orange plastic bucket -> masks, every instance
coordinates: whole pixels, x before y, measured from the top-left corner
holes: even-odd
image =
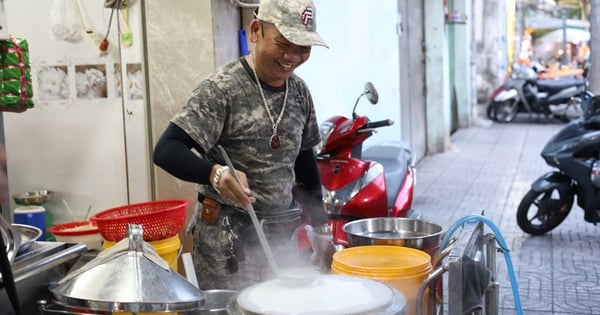
[[[369,245],[347,248],[337,252],[333,256],[331,271],[334,274],[340,274],[361,277],[379,281],[401,292],[405,297],[407,301],[407,315],[411,315],[416,314],[416,300],[419,288],[432,269],[431,258],[427,252],[413,248],[389,245]]]

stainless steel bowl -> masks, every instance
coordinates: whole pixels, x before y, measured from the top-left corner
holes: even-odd
[[[16,204],[21,205],[39,205],[51,200],[53,195],[53,191],[45,190],[36,190],[38,191],[33,191],[21,193],[13,195],[13,198]]]
[[[41,230],[37,227],[28,225],[20,224],[11,224],[13,228],[20,234],[21,239],[20,244],[18,249],[18,253],[22,253],[26,252],[39,237],[43,234]]]
[[[363,219],[352,221],[344,225],[343,229],[346,234],[347,240],[350,246],[375,245],[391,245],[404,246],[424,250],[433,248],[439,245],[443,230],[441,226],[424,220],[417,219],[380,217],[376,218]]]

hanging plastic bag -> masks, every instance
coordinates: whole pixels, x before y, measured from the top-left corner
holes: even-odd
[[[54,0],[50,11],[51,23],[51,29],[54,36],[57,40],[63,40],[69,42],[78,42],[82,40],[82,28],[81,19],[79,16],[76,0]]]
[[[31,74],[28,43],[23,39],[18,39],[10,34],[9,39],[0,40],[0,111],[17,112],[22,112],[29,108],[33,108],[33,94],[31,80]]]

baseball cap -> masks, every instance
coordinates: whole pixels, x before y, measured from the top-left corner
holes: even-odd
[[[278,30],[286,39],[294,44],[302,46],[310,46],[317,45],[329,48],[328,46],[316,31],[317,30],[316,21],[316,8],[312,0],[261,0],[258,12],[257,19],[274,24]]]

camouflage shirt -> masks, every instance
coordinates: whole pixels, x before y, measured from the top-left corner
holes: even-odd
[[[289,208],[292,201],[292,189],[295,181],[294,164],[298,153],[302,150],[310,149],[320,141],[318,126],[311,95],[307,86],[303,80],[294,74],[288,80],[288,93],[287,102],[277,133],[281,140],[281,148],[276,151],[271,150],[269,143],[273,134],[272,124],[266,111],[252,71],[245,59],[241,58],[228,64],[200,83],[182,109],[171,121],[188,133],[202,148],[207,153],[201,158],[226,165],[215,145],[222,145],[232,161],[235,168],[246,173],[250,188],[258,201],[253,205],[257,211],[275,211]],[[282,108],[286,86],[274,87],[261,83],[273,119],[277,120]],[[199,192],[206,196],[220,200],[219,196],[210,185],[199,185]]]

